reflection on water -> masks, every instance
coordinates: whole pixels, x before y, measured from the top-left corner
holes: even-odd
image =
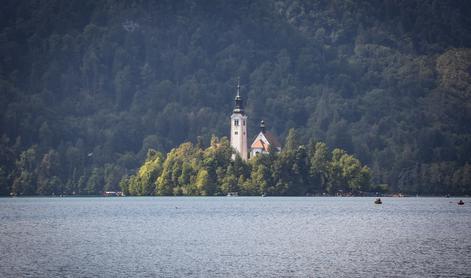
[[[471,199],[464,199],[466,205],[458,206],[453,198],[384,198],[382,206],[373,204],[374,198],[287,198],[233,197],[191,198],[157,197],[135,198],[0,198],[0,277],[97,277],[257,277],[393,277],[414,276],[419,277],[464,276],[471,275]]]

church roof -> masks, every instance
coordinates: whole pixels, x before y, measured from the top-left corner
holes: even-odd
[[[268,152],[269,151],[269,147],[274,148],[281,148],[281,145],[275,136],[270,132],[266,131],[261,131],[254,140],[251,146],[252,149],[259,148],[263,149],[263,150]],[[260,138],[262,134],[268,142],[268,144],[261,139]]]
[[[275,135],[268,131],[263,132],[263,133],[265,137],[268,141],[272,148],[277,148],[282,146],[278,140]]]
[[[269,150],[269,145],[264,142],[263,140],[259,139],[257,140],[256,140],[252,143],[251,148],[254,149],[263,149],[263,150],[268,152]]]

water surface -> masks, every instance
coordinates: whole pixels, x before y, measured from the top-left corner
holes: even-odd
[[[309,198],[213,197],[205,198],[145,197],[137,198],[0,198],[0,277],[228,277],[442,277],[471,276],[471,199],[465,199],[465,206],[457,206],[455,198],[383,198],[384,205],[373,205],[374,198]]]

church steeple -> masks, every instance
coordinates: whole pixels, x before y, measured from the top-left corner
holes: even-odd
[[[242,99],[240,95],[240,78],[238,78],[237,89],[237,93],[235,99],[235,106],[233,112],[233,113],[237,113],[244,114],[245,112],[244,113],[243,103]]]
[[[237,93],[235,99],[235,106],[232,113],[231,118],[231,131],[230,142],[232,147],[244,161],[248,159],[247,133],[247,115],[245,115],[242,99],[240,95],[240,81],[238,78],[237,87]],[[232,157],[235,158],[235,153]]]

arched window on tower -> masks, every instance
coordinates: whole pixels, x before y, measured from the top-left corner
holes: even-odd
[[[234,123],[235,126],[239,126],[239,121],[240,120],[236,119],[235,118]]]

